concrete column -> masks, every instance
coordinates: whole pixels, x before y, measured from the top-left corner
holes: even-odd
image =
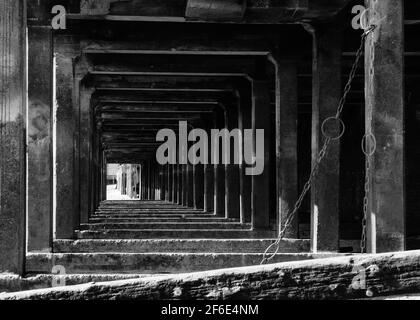
[[[222,162],[223,158],[222,157],[222,146],[220,143],[219,154],[220,156],[218,160],[218,164],[214,164],[214,210],[216,215],[221,217],[225,217],[225,195],[226,191],[225,186],[225,167]],[[225,125],[225,117],[224,112],[219,114],[215,120],[216,128],[223,128]]]
[[[189,163],[187,165],[187,205],[192,208],[194,207],[194,193],[195,189],[194,182],[194,178],[193,165]]]
[[[161,165],[160,166],[160,185],[161,193],[160,198],[162,201],[165,200],[165,176],[164,172],[165,167]]]
[[[366,47],[365,75],[366,87],[366,132],[374,135],[377,143],[376,150],[372,157],[370,175],[370,194],[367,227],[367,252],[374,253],[405,250],[405,182],[404,159],[405,146],[404,127],[404,16],[403,11],[404,1],[380,0],[382,1],[367,1],[367,7],[376,15],[371,19],[380,21],[379,25],[368,37]]]
[[[188,176],[187,165],[185,164],[186,165],[182,165],[182,205],[187,207],[188,203],[187,195],[188,191]]]
[[[280,60],[276,65],[276,165],[277,173],[276,177],[277,191],[277,212],[279,216],[279,228],[283,225],[288,213],[292,210],[297,199],[298,193],[297,149],[297,118],[298,114],[297,95],[297,68],[296,61],[290,60],[285,61]],[[290,238],[298,238],[298,216],[296,215],[290,223],[288,227],[285,231],[285,237]]]
[[[151,200],[155,200],[156,196],[156,167],[155,163],[152,163],[151,175],[152,179],[152,191]]]
[[[234,164],[235,152],[234,144],[237,142],[232,143],[235,139],[230,139],[225,143],[230,146],[230,162],[225,164],[225,183],[226,187],[225,198],[225,213],[227,218],[233,218],[240,219],[240,196],[239,191],[240,187],[239,180],[239,164]],[[228,109],[226,115],[226,121],[227,125],[226,128],[230,131],[234,129],[238,129],[238,105],[231,105]]]
[[[252,84],[252,91],[253,95],[252,100],[252,128],[255,133],[255,129],[264,129],[264,154],[256,154],[256,138],[254,133],[253,144],[253,153],[258,163],[264,161],[264,169],[262,173],[258,175],[254,174],[252,177],[252,224],[254,229],[269,229],[269,180],[270,176],[269,167],[270,151],[271,127],[271,118],[272,120],[268,81],[254,80]]]
[[[252,219],[251,205],[252,187],[252,176],[246,175],[245,168],[247,165],[243,162],[240,166],[240,197],[241,201],[240,206],[240,219],[242,223],[251,223]],[[239,127],[244,134],[244,130],[248,130],[252,129],[252,89],[251,85],[246,85],[248,86],[242,88],[240,92],[241,99],[241,103],[239,111]],[[244,152],[244,148],[247,142],[244,139],[242,147],[242,153]],[[252,145],[252,141],[247,144]]]
[[[53,190],[52,139],[53,99],[52,89],[53,61],[52,32],[50,27],[28,27],[28,34],[28,147],[28,242],[28,251],[51,251],[52,241]]]
[[[214,212],[214,166],[210,164],[205,164],[204,167],[204,211],[210,213]]]
[[[151,193],[152,189],[151,178],[151,161],[147,161],[147,200],[151,200]]]
[[[99,121],[96,124],[95,131],[95,135],[93,149],[95,151],[94,156],[94,190],[92,190],[94,195],[94,208],[92,209],[96,209],[99,205],[100,199],[100,189],[101,191],[100,184],[100,143],[101,143],[100,139],[102,128],[102,123],[103,122]],[[120,180],[118,184],[118,189],[120,189]]]
[[[193,166],[194,186],[194,208],[197,209],[204,209],[204,169],[203,164],[198,164]]]
[[[151,200],[155,200],[156,194],[156,187],[157,183],[156,178],[156,164],[153,162],[152,161],[151,171],[152,187]]]
[[[1,46],[0,67],[0,140],[0,230],[0,272],[10,272],[23,275],[25,260],[25,205],[26,201],[25,182],[26,157],[25,152],[26,86],[26,17],[24,1],[4,0],[1,5],[0,16],[0,32]]]
[[[107,160],[105,152],[102,152],[102,160],[101,173],[102,189],[101,187],[102,194],[101,201],[106,200],[107,188],[106,176],[107,170]]]
[[[177,171],[177,165],[171,165],[172,169],[172,201],[175,203],[177,203],[177,197],[178,183],[177,176],[178,178]]]
[[[177,199],[176,203],[178,204],[182,204],[182,173],[181,166],[178,162],[176,165],[177,184]]]
[[[329,25],[317,28],[314,34],[313,51],[313,82],[312,125],[312,165],[314,165],[325,139],[321,131],[322,124],[327,118],[335,116],[341,94],[341,31],[335,26]],[[320,165],[318,173],[311,189],[311,248],[313,252],[322,251],[337,251],[339,247],[339,188],[340,144],[338,140],[332,140],[327,153]],[[338,125],[334,122],[330,122],[326,127],[332,136],[338,132]]]
[[[168,192],[168,196],[167,201],[173,202],[173,166],[170,164],[168,164],[167,167],[167,174]]]
[[[75,122],[74,115],[78,113],[78,110],[74,108],[72,89],[75,83],[73,69],[73,59],[78,55],[72,43],[67,46],[60,44],[64,39],[58,36],[55,40],[56,56],[56,145],[56,215],[56,238],[61,239],[72,239],[75,227],[79,225],[78,215],[75,215],[75,211],[78,210],[78,199],[75,195],[79,186],[74,183],[76,175],[78,175],[77,166],[78,161],[75,161],[77,133],[75,129]],[[101,202],[104,198],[103,183],[103,157],[101,153]]]
[[[170,165],[166,164],[163,169],[164,171],[164,177],[165,195],[165,201],[169,201],[169,166]]]
[[[89,218],[90,190],[92,186],[90,178],[91,164],[92,141],[91,140],[92,137],[91,100],[93,89],[80,86],[80,93],[79,101],[80,109],[80,124],[79,128],[80,132],[79,139],[79,168],[80,172],[78,194],[80,201],[79,211],[81,223],[87,223]],[[85,76],[81,75],[77,78],[78,86],[79,87],[80,80]]]

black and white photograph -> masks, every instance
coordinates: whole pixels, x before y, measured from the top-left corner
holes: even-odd
[[[0,307],[8,301],[108,301],[128,301],[151,312],[150,319],[206,319],[215,318],[268,319],[268,302],[277,313],[282,302],[335,301],[420,300],[420,0],[0,0]]]

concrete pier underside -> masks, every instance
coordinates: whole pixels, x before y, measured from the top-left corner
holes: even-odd
[[[113,299],[182,298],[203,299],[266,298],[289,299],[364,298],[365,292],[352,288],[353,266],[379,267],[369,278],[376,295],[419,292],[419,252],[420,246],[419,189],[420,89],[418,30],[420,23],[420,5],[413,1],[365,0],[373,30],[366,36],[358,67],[353,66],[362,31],[352,29],[352,7],[364,1],[350,0],[276,1],[240,0],[215,1],[211,7],[201,0],[158,1],[130,0],[125,1],[75,0],[68,3],[65,30],[53,30],[49,6],[57,1],[5,0],[0,11],[0,38],[4,40],[0,60],[0,293],[52,287],[58,282],[70,287],[33,292],[0,295],[0,299]],[[199,155],[206,163],[194,163],[185,158],[197,142],[187,136],[194,129],[209,137],[220,130],[239,132],[238,137],[219,137],[219,146],[209,146],[209,152]],[[176,163],[159,163],[156,156],[163,141],[157,141],[158,132],[172,130],[176,146],[167,152],[168,159],[174,157]],[[275,241],[282,229],[284,234],[269,265],[259,266],[266,249]],[[321,150],[329,134],[337,131],[338,120],[333,118],[342,102],[339,115],[345,129],[339,139],[331,139],[328,149]],[[364,134],[374,150],[368,157],[360,148]],[[232,162],[239,152],[243,162]],[[284,230],[289,213],[295,213]],[[111,176],[111,165],[118,173]],[[261,129],[263,141],[256,137]],[[345,84],[352,74],[352,84]],[[307,196],[298,197],[303,189]]]

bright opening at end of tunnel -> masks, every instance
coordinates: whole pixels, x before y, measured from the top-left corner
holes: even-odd
[[[106,197],[107,200],[141,200],[141,192],[142,188],[141,184],[142,164],[107,164],[106,184],[106,188],[107,192]]]

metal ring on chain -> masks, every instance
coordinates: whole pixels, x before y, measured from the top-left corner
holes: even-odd
[[[321,127],[321,131],[323,135],[325,138],[329,138],[332,140],[336,140],[340,139],[343,135],[345,131],[345,125],[343,121],[339,118],[335,117],[329,117],[323,121]],[[338,135],[336,136],[328,136],[325,129],[326,124],[332,121],[338,121],[340,126],[340,131]]]
[[[361,145],[363,153],[368,157],[372,156],[375,152],[377,147],[376,139],[374,135],[371,133],[367,133],[369,134],[365,134],[362,139]],[[373,148],[369,148],[369,152],[367,149],[367,145],[368,139],[371,139],[372,147]]]

